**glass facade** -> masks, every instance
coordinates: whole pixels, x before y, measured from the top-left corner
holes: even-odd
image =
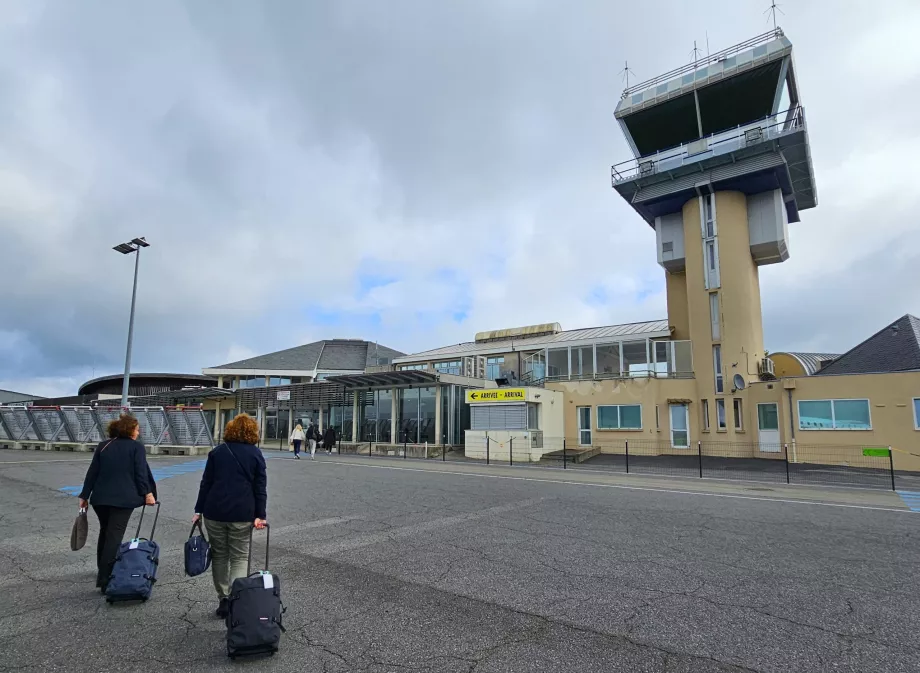
[[[328,425],[334,428],[341,441],[353,442],[353,394],[347,393],[342,403],[331,405],[328,409]]]
[[[495,357],[488,357],[486,363],[486,380],[494,380],[500,377],[502,368],[505,360],[503,356],[499,356]]]
[[[462,371],[462,362],[458,360],[454,361],[434,363],[434,369],[439,373],[443,373],[457,375],[461,375]]]
[[[416,443],[418,435],[418,412],[419,406],[418,393],[418,389],[399,389],[398,394],[399,433],[398,442],[403,443]]]
[[[377,401],[377,434],[376,441],[386,443],[391,442],[393,392],[390,388],[376,391]]]
[[[419,429],[417,442],[434,444],[437,441],[435,433],[436,427],[436,387],[427,387],[418,389],[419,397],[419,404],[418,427]]]

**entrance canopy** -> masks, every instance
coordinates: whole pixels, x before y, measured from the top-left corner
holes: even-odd
[[[439,382],[439,375],[428,372],[416,370],[409,370],[405,371],[397,371],[335,376],[327,380],[343,386],[346,390],[367,389],[385,386],[430,385]]]

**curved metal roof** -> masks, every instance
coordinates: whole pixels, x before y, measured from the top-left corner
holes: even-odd
[[[787,355],[795,359],[801,364],[807,375],[811,376],[817,373],[821,366],[822,361],[831,361],[841,356],[838,354],[814,353],[790,352],[777,352],[770,355],[778,355],[782,354]]]
[[[161,380],[187,382],[192,385],[198,385],[202,383],[216,384],[216,377],[194,374],[164,373],[130,373],[130,383],[148,382],[151,380]],[[94,378],[84,383],[79,387],[78,394],[81,395],[88,394],[87,389],[91,389],[101,383],[105,383],[123,380],[123,374],[117,374]]]

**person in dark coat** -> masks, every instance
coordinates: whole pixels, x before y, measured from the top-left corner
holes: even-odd
[[[225,441],[209,453],[201,482],[192,525],[203,516],[212,555],[212,575],[219,602],[216,615],[226,617],[228,610],[230,590],[235,579],[246,576],[252,527],[265,528],[267,497],[267,478],[265,461],[261,452],[255,445],[259,440],[259,429],[256,421],[246,414],[240,414],[227,424],[224,434]]]
[[[85,478],[83,488],[79,496],[81,509],[85,509],[91,504],[99,520],[100,530],[97,545],[97,575],[96,586],[104,592],[110,577],[117,553],[133,510],[139,506],[156,504],[157,495],[156,484],[148,464],[143,444],[137,441],[140,431],[137,418],[123,413],[119,419],[109,422],[107,429],[108,438],[97,446]]]
[[[330,426],[326,430],[323,437],[323,445],[326,450],[327,454],[331,455],[333,447],[334,447],[337,439],[336,432],[334,428]]]

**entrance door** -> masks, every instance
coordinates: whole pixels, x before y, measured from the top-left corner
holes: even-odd
[[[670,404],[669,409],[671,436],[672,448],[689,448],[689,419],[688,406],[685,404]]]
[[[588,406],[576,407],[578,423],[578,437],[579,445],[584,446],[591,446],[592,442],[591,425],[591,407]]]
[[[758,426],[760,450],[764,452],[780,452],[780,435],[778,427],[778,405],[775,403],[758,403]]]

